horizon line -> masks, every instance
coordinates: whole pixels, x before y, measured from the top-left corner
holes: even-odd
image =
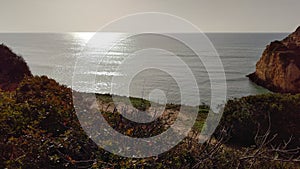
[[[268,32],[260,31],[226,31],[204,31],[202,32],[142,32],[145,33],[171,33],[169,34],[176,33],[190,34],[199,33],[203,33],[207,34],[212,33],[292,33],[290,32],[272,31]],[[59,34],[68,33],[98,33],[97,32],[90,31],[68,31],[64,32],[60,31],[35,31],[37,32],[31,31],[18,32],[16,31],[10,31],[4,32],[6,31],[0,31],[1,34],[10,33],[17,33],[15,34],[22,33],[55,33]],[[137,32],[128,32],[110,31],[106,31],[100,33],[136,33]]]

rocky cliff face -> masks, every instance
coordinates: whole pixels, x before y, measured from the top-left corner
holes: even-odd
[[[262,55],[261,59],[257,62],[256,67],[256,71],[248,76],[253,82],[275,92],[286,93],[300,93],[300,26],[296,31],[281,41],[275,41],[268,45]]]
[[[15,90],[18,86],[18,84],[22,81],[25,76],[32,76],[32,75],[26,63],[22,57],[17,55],[11,51],[8,47],[2,44],[0,46],[0,89],[6,91],[10,91]]]

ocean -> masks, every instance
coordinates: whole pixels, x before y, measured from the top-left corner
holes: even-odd
[[[103,37],[106,37],[102,45],[97,47],[91,46],[87,43],[89,39],[93,34],[88,32],[75,32],[71,33],[0,33],[0,42],[8,46],[16,53],[20,55],[25,59],[34,75],[45,75],[56,80],[60,83],[73,88],[82,92],[107,93],[137,97],[155,100],[161,97],[166,97],[168,103],[180,103],[181,98],[180,87],[172,75],[159,69],[153,68],[146,69],[131,76],[129,89],[121,83],[114,84],[113,82],[120,82],[113,78],[120,77],[125,79],[130,76],[117,68],[124,63],[122,61],[124,54],[129,54],[137,49],[142,40],[131,40],[119,42],[115,48],[110,49],[109,53],[104,55],[103,52],[119,39],[128,35],[123,33],[103,33]],[[207,36],[215,48],[221,59],[226,77],[227,89],[227,99],[270,92],[269,91],[250,82],[246,75],[255,71],[255,64],[259,59],[266,45],[275,40],[282,40],[288,33],[206,33]],[[174,49],[176,55],[183,59],[193,71],[195,79],[199,89],[200,96],[200,101],[204,103],[210,104],[211,94],[210,80],[204,65],[196,61],[199,57],[178,46],[170,44],[169,47]],[[176,77],[180,78],[184,81],[188,81],[185,71],[180,70],[184,68],[176,62],[170,62],[174,56],[170,54],[157,52],[155,57],[150,56],[142,61],[132,65],[132,70],[135,65],[146,65],[155,62],[159,62],[160,66],[172,68],[176,73]],[[88,64],[81,67],[78,64],[78,58],[86,48],[88,50],[86,58]],[[184,34],[179,34],[192,42],[195,37],[191,32]],[[186,98],[185,103],[191,102],[195,97],[191,95]],[[89,75],[95,78],[92,85],[89,79]],[[186,88],[192,93],[197,90],[193,88]],[[114,85],[123,90],[112,90]],[[207,51],[199,51],[205,57]],[[74,87],[74,81],[76,81],[76,87]],[[155,97],[150,95],[154,94],[158,95]]]

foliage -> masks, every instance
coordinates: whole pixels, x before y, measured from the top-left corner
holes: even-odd
[[[93,148],[97,150],[97,148],[92,141],[90,141],[82,130],[74,112],[72,103],[71,90],[54,82],[56,81],[44,77],[28,77],[20,84],[18,89],[14,92],[2,92],[0,100],[1,120],[0,126],[1,130],[1,140],[0,144],[1,150],[1,162],[0,167],[17,168],[45,168],[51,166],[59,167],[74,166],[74,160],[90,159],[95,153],[89,149]]]
[[[2,44],[0,44],[0,89],[7,91],[15,90],[18,85],[19,82],[22,81],[25,76],[32,76],[32,75],[26,63],[22,57],[17,55],[11,51],[8,47]]]
[[[220,140],[211,139],[208,143],[199,144],[196,138],[188,137],[172,149],[156,157],[152,157],[139,159],[119,157],[100,148],[88,137],[82,129],[77,117],[74,109],[71,89],[60,85],[53,80],[44,76],[40,77],[26,77],[20,84],[16,91],[8,92],[0,91],[0,168],[227,168],[249,168],[250,165],[254,168],[296,168],[294,163],[278,161],[273,161],[267,158],[259,160],[254,160],[250,157],[257,149],[246,151],[225,146]],[[112,113],[106,112],[102,112],[109,124],[121,133],[134,137],[148,137],[153,135],[144,135],[151,132],[154,135],[158,134],[163,131],[162,121],[158,120],[146,125],[142,124],[133,123],[123,118],[116,112]],[[242,103],[239,108],[234,102],[241,102],[237,100],[229,102],[225,113],[231,121],[239,117],[238,112],[244,108],[243,112],[249,112],[250,105],[260,106],[256,99],[251,98],[245,99],[248,107],[244,107]],[[194,128],[197,132],[203,126],[209,107],[202,105],[200,108],[198,118]],[[101,97],[98,94],[97,99],[102,99],[107,102],[111,101],[111,95],[105,95]],[[174,110],[179,108],[178,105],[168,104],[167,108]],[[240,119],[243,123],[247,118],[252,117],[251,113]],[[142,102],[148,103],[142,100],[134,99],[134,101],[137,105]],[[288,96],[296,98],[289,98],[286,102],[292,99],[296,99],[292,104],[296,104],[297,100],[296,96]],[[236,112],[235,116],[229,116],[229,112]],[[281,110],[273,106],[274,111]],[[264,101],[268,96],[261,96]],[[85,104],[84,99],[81,104]],[[278,100],[278,98],[269,102]],[[266,155],[262,157],[270,157]],[[265,154],[266,151],[261,151]]]
[[[289,146],[291,148],[296,148],[299,146],[300,138],[300,122],[299,124],[300,116],[300,95],[280,94],[263,94],[265,95],[260,95],[244,97],[240,99],[234,99],[227,102],[219,128],[217,133],[220,132],[223,127],[228,128],[231,136],[229,142],[246,146],[258,144],[256,143],[259,142],[259,138],[270,128],[270,137],[276,136],[270,144],[274,146],[285,143],[291,138]]]

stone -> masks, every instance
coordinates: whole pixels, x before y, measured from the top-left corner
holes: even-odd
[[[296,93],[300,93],[300,27],[298,27],[296,31],[281,41],[275,41],[270,43],[263,52],[262,56],[256,65],[256,70],[254,73],[247,75],[251,81],[270,90],[270,91],[282,93],[290,93],[294,94]]]

